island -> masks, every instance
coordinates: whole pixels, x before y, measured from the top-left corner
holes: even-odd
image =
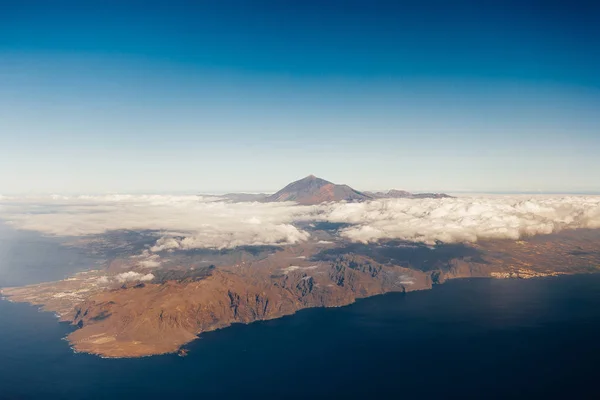
[[[312,240],[291,246],[260,248],[239,248],[226,251],[208,251],[171,254],[171,264],[149,271],[149,263],[141,264],[130,257],[113,260],[102,268],[79,273],[65,280],[20,287],[1,288],[1,295],[9,301],[29,303],[56,314],[60,321],[72,324],[75,329],[67,338],[74,351],[112,358],[139,357],[170,353],[187,354],[182,347],[205,332],[223,328],[235,323],[248,323],[282,317],[310,307],[337,307],[349,304],[358,299],[390,292],[408,292],[429,289],[450,279],[465,278],[522,279],[581,273],[600,272],[600,229],[577,229],[513,240],[489,240],[466,244],[426,244],[394,240],[382,241],[376,245],[327,240]],[[327,237],[329,226],[315,226],[313,237]]]

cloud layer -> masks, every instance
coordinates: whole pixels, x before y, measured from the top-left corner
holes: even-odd
[[[517,239],[526,235],[545,234],[565,229],[586,228],[600,228],[600,196],[500,196],[441,199],[385,199],[361,203],[332,203],[315,206],[298,206],[291,203],[229,203],[217,197],[183,196],[89,196],[71,197],[55,196],[44,198],[0,198],[0,217],[17,228],[37,231],[47,234],[63,236],[78,236],[98,234],[114,230],[156,230],[162,233],[150,251],[155,252],[179,249],[210,248],[224,249],[244,245],[285,245],[310,240],[310,234],[293,224],[302,221],[324,221],[350,223],[339,234],[343,239],[359,242],[374,242],[381,239],[398,239],[431,243],[436,241],[453,242],[470,242],[485,238],[500,238]],[[148,267],[154,266],[159,261],[147,259]]]
[[[524,236],[552,233],[564,229],[587,228],[600,228],[600,197],[498,197],[463,198],[436,200],[431,199],[413,200],[402,199],[392,200],[382,200],[364,203],[329,205],[325,217],[328,221],[350,223],[354,225],[342,231],[341,235],[352,241],[371,242],[381,239],[399,239],[429,243],[437,241],[450,242],[472,242],[482,239],[518,239]]]
[[[161,231],[165,234],[154,247],[154,251],[174,249],[211,248],[231,248],[242,245],[281,245],[292,244],[308,239],[310,234],[296,228],[292,223],[307,213],[307,209],[288,203],[275,204],[249,203],[229,203],[213,197],[187,196],[91,196],[70,197],[55,196],[51,198],[14,199],[3,203],[6,208],[0,210],[0,216],[17,228],[37,231],[47,234],[63,236],[78,236],[98,234],[114,230],[152,230]]]

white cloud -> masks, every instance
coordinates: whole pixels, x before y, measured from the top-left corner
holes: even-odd
[[[102,276],[98,278],[97,279],[97,283],[103,285],[108,284],[109,282],[109,280],[107,276]]]
[[[399,199],[380,200],[371,202],[329,205],[325,217],[329,221],[355,224],[341,231],[341,235],[353,241],[364,242],[372,242],[381,239],[400,239],[432,243],[438,240],[445,242],[473,242],[483,238],[498,238],[517,239],[524,236],[539,234],[547,234],[564,229],[587,228],[600,228],[600,197],[528,197],[516,196],[510,197],[499,196],[491,197],[444,199],[440,200],[428,199],[419,200]]]
[[[283,245],[294,244],[308,239],[310,235],[306,232],[298,229],[290,224],[273,224],[269,225],[259,225],[249,226],[237,225],[239,228],[235,226],[220,226],[208,227],[182,239],[165,236],[158,240],[155,245],[149,250],[156,252],[167,250],[186,250],[205,247],[221,249],[228,248],[233,248],[245,245],[255,246],[272,245]]]
[[[123,283],[133,281],[150,281],[155,278],[153,274],[143,274],[132,271],[128,271],[128,272],[121,273],[115,276],[116,280],[121,283]]]
[[[152,254],[149,250],[145,249],[147,250],[143,250],[141,254],[137,255],[130,256],[130,258],[134,259],[139,267],[146,268],[156,268],[160,266],[162,262],[160,256],[156,254]]]
[[[26,198],[12,204],[10,209],[0,215],[17,228],[38,231],[48,234],[63,236],[77,236],[99,234],[113,230],[155,230],[164,232],[164,237],[158,240],[152,251],[201,248],[231,248],[242,245],[281,245],[298,243],[309,238],[309,234],[295,227],[290,223],[306,214],[310,207],[301,207],[288,203],[229,203],[213,197],[185,196],[148,196],[113,195],[109,196],[81,196],[73,198]],[[183,240],[172,236],[184,236]]]
[[[145,268],[156,268],[160,266],[161,264],[161,262],[156,260],[143,260],[145,261],[141,261],[138,263],[140,267]]]
[[[110,276],[101,276],[95,279],[97,285],[105,286],[111,284],[115,283],[138,282],[147,282],[152,280],[156,277],[154,275],[149,273],[147,274],[140,273],[133,271],[128,271],[116,275]]]
[[[438,240],[446,242],[469,242],[484,238],[503,238],[516,239],[526,235],[550,233],[563,229],[586,228],[600,228],[600,196],[497,196],[442,199],[385,199],[362,203],[330,203],[317,206],[300,206],[289,203],[232,203],[221,201],[217,197],[112,195],[44,198],[0,198],[0,217],[18,228],[38,231],[47,234],[63,236],[74,236],[98,234],[113,230],[156,230],[163,233],[150,250],[154,252],[169,250],[203,248],[231,248],[242,245],[282,245],[298,243],[310,239],[310,234],[292,225],[297,221],[324,221],[348,223],[353,225],[341,230],[340,235],[348,240],[360,242],[372,242],[382,239],[399,239],[432,243]],[[149,251],[139,258],[139,266],[152,267],[161,261],[154,257]]]

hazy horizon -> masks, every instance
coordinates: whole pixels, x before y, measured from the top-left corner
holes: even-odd
[[[600,149],[600,27],[595,19],[597,4],[506,0],[499,5],[463,0],[454,2],[430,1],[415,3],[346,1],[289,3],[240,1],[211,3],[161,2],[63,1],[56,4],[45,2],[0,2],[0,163],[0,193],[54,193],[236,191],[273,191],[310,173],[363,190],[400,188],[411,191],[599,193]]]

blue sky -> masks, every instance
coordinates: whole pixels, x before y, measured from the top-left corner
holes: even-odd
[[[0,192],[178,192],[248,190],[275,190],[294,179],[313,174],[361,189],[397,188],[410,190],[600,192],[600,23],[600,9],[591,2],[517,1],[335,1],[168,1],[0,1],[0,170]]]

